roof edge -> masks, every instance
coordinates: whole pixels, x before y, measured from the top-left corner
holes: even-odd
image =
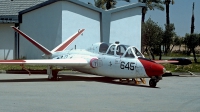
[[[19,12],[19,15],[25,14],[26,13],[40,8],[44,6],[49,5],[56,2],[61,1],[66,1],[74,3],[85,7],[99,12],[105,11],[103,10],[98,8],[92,5],[87,4],[83,2],[76,0],[49,0],[40,4],[38,4],[34,6],[27,9],[23,10]]]
[[[107,12],[112,13],[125,10],[132,8],[139,7],[146,7],[146,5],[147,4],[143,3],[137,2],[139,3],[133,3],[119,7],[113,9],[107,10]]]
[[[26,9],[19,12],[19,22],[22,23],[22,15],[24,14],[40,8],[51,4],[59,1],[66,1],[74,3],[85,7],[98,12],[102,13],[104,10],[96,7],[92,5],[87,4],[83,2],[76,0],[49,0],[40,4],[38,4],[29,8]]]
[[[76,0],[50,0],[46,1],[40,4],[38,4],[27,9],[23,10],[19,12],[19,23],[22,23],[22,15],[24,14],[40,8],[51,4],[59,1],[66,1],[79,5],[83,6],[90,9],[94,11],[96,11],[100,13],[112,13],[120,11],[125,10],[132,8],[139,7],[146,7],[146,4],[142,3],[133,3],[119,7],[112,9],[108,10],[104,10],[100,8],[95,7],[94,5],[90,5],[80,1]]]
[[[0,23],[18,23],[18,15],[1,15],[0,18]]]
[[[146,7],[146,4],[142,3],[133,3],[119,7],[112,9],[108,10],[104,10],[96,7],[92,5],[87,4],[83,2],[76,0],[49,0],[40,4],[38,4],[34,6],[27,9],[23,10],[19,12],[19,15],[25,14],[26,13],[40,8],[47,5],[60,1],[66,1],[74,3],[85,7],[98,12],[115,12],[119,11],[124,10],[135,7]]]

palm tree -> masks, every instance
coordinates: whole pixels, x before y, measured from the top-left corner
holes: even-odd
[[[194,25],[194,19],[195,21],[194,12],[194,1],[193,4],[192,12],[191,25],[191,34],[194,33],[195,26]]]
[[[173,26],[174,28],[174,25],[172,24],[170,24],[169,11],[169,6],[170,4],[174,4],[174,0],[164,0],[163,2],[166,6],[166,18],[165,33],[164,39],[165,38],[164,40],[166,41],[163,41],[163,43],[165,47],[165,53],[167,54],[169,52],[170,42],[172,39],[173,35],[172,34],[174,30]]]
[[[169,25],[170,24],[169,11],[169,6],[171,2],[172,6],[174,4],[174,0],[164,0],[164,4],[166,5],[166,24]]]
[[[95,4],[96,7],[101,8],[105,10],[107,9],[108,10],[112,8],[115,8],[116,2],[117,4],[116,0],[94,0]],[[105,5],[106,5],[106,6],[105,7]]]
[[[163,5],[162,6],[163,2],[162,0],[138,0],[138,2],[145,3],[146,5],[146,7],[143,7],[142,10],[142,23],[144,23],[145,19],[145,16],[148,9],[152,10],[157,9],[163,11],[164,10],[164,6]],[[141,49],[142,47],[141,51],[144,52],[144,49],[143,45],[144,47],[144,42],[146,39],[144,35],[143,36],[143,31],[142,33],[141,40],[142,38],[141,43]],[[143,27],[144,25],[141,26]]]
[[[106,8],[108,10],[112,8],[116,8],[115,4],[116,5],[117,4],[117,0],[94,0],[95,6],[99,8],[101,8],[105,10]],[[130,2],[130,0],[120,0],[123,1]],[[105,5],[106,5],[106,6],[105,7]]]
[[[161,4],[163,4],[162,0],[138,0],[138,2],[145,3],[147,7],[143,7],[142,10],[142,23],[144,23],[146,11],[149,9],[152,10],[157,9],[163,11],[164,9],[163,5]]]

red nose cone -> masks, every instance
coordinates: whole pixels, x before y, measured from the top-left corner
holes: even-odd
[[[141,65],[143,65],[147,75],[150,77],[155,76],[160,76],[164,74],[165,70],[165,68],[160,64],[156,63],[153,61],[146,59],[141,58],[141,59],[138,60],[143,64]]]

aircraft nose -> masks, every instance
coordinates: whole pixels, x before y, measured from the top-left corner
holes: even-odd
[[[148,75],[148,77],[158,76],[162,76],[166,71],[166,69],[160,64],[156,63],[153,61],[146,59],[139,59],[143,66],[147,75]]]
[[[156,63],[152,63],[151,66],[151,70],[150,74],[146,74],[149,76],[159,76],[163,75],[166,71],[166,69],[160,64]]]

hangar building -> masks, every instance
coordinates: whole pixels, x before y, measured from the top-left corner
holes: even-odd
[[[12,26],[19,26],[18,16],[18,12],[19,12],[28,8],[34,6],[43,2],[48,1],[46,0],[10,0],[0,0],[0,59],[11,59],[18,58],[18,47],[17,43],[18,41],[15,35],[16,35],[14,31],[9,27]]]
[[[84,34],[80,36],[70,45],[68,49],[71,49],[75,47],[84,49],[90,47],[93,43],[100,42],[107,42],[112,43],[116,41],[120,41],[120,43],[136,46],[139,50],[141,47],[141,8],[146,4],[139,3],[131,4],[113,9],[109,10],[103,10],[77,0],[50,0],[34,6],[19,12],[18,19],[18,24],[15,24],[15,26],[19,26],[20,31],[21,30],[31,37],[44,46],[48,49],[51,50],[76,32],[80,29],[85,28]],[[14,31],[11,30],[7,26],[4,30],[8,30],[9,29],[10,33],[10,38],[13,38],[12,43],[16,43],[8,49],[13,49],[13,58],[18,58],[25,57],[29,59],[41,58],[42,52],[33,45],[23,38],[17,36],[19,35],[14,35]],[[11,39],[5,38],[6,41]],[[11,43],[10,40],[6,42]],[[0,23],[0,29],[2,26]],[[3,49],[3,45],[0,49]]]

